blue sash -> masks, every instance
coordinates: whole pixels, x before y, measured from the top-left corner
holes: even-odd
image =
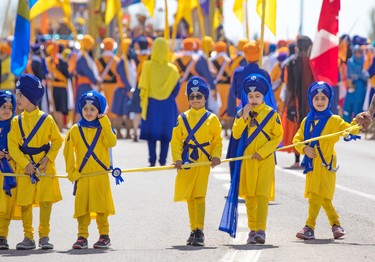
[[[11,191],[11,189],[16,187],[17,186],[16,179],[15,177],[5,176],[4,175],[3,184],[3,189],[7,195],[11,197],[12,196]],[[7,159],[5,157],[0,160],[0,169],[2,173],[12,173],[14,172],[11,167]]]
[[[108,168],[104,165],[96,155],[94,152],[94,149],[97,143],[102,130],[102,128],[100,125],[97,129],[96,133],[92,142],[91,145],[89,145],[84,135],[81,125],[78,125],[80,134],[83,141],[86,146],[88,151],[87,151],[81,164],[79,170],[79,172],[82,172],[82,170],[86,164],[91,155],[95,161],[105,170],[108,170],[112,168],[111,166]]]
[[[42,152],[44,152],[47,154],[51,147],[49,143],[45,144],[40,147],[29,147],[28,145],[39,129],[48,115],[47,114],[43,114],[39,119],[27,138],[24,132],[21,119],[21,115],[18,115],[18,120],[19,126],[23,141],[23,143],[19,148],[23,153],[29,155],[31,161],[35,167],[37,169],[40,165],[40,163],[35,163],[33,156]],[[35,173],[30,176],[30,177],[33,184],[38,182],[39,180],[35,174]]]
[[[235,161],[234,170],[229,191],[219,227],[219,230],[229,233],[231,237],[235,238],[236,236],[237,225],[238,217],[238,213],[237,209],[238,207],[238,203],[239,183],[242,160],[238,160],[240,161]],[[262,131],[264,127],[269,121],[276,111],[272,110],[268,114],[265,118],[257,127],[251,135],[247,139],[247,127],[244,131],[239,141],[237,152],[236,156],[240,156],[244,155],[245,150],[252,142],[258,134]]]
[[[195,136],[194,136],[197,131],[203,124],[210,115],[212,113],[207,111],[201,118],[192,130],[184,113],[181,114],[181,115],[188,133],[188,135],[184,142],[182,155],[182,159],[183,163],[189,163],[194,162],[189,159],[197,160],[198,158],[198,149],[200,149],[207,157],[211,162],[211,158],[212,159],[210,155],[204,148],[210,144],[211,143],[207,142],[201,144],[196,140]],[[195,143],[193,144],[189,144],[190,139],[191,140]],[[192,149],[192,152],[189,156],[189,149]]]

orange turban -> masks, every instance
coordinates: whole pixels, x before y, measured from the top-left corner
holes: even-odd
[[[237,47],[238,51],[243,51],[244,47],[244,45],[248,43],[249,41],[248,39],[244,38],[242,40],[241,38],[238,42]]]
[[[87,51],[92,49],[95,43],[95,41],[93,37],[89,35],[84,35],[82,40],[81,41],[81,47],[85,50]]]
[[[227,44],[225,43],[226,42],[220,41],[216,43],[215,46],[215,50],[217,53],[222,52],[226,52],[227,50]]]
[[[248,43],[244,45],[244,53],[245,57],[248,62],[255,62],[259,60],[261,54],[261,50],[260,46],[257,42],[253,41],[249,41]]]
[[[115,41],[112,38],[108,37],[106,38],[104,38],[102,42],[103,46],[103,49],[106,50],[112,51],[113,50]]]
[[[182,41],[183,47],[184,50],[188,51],[192,51],[194,50],[195,42],[192,38],[187,38]]]
[[[198,38],[193,38],[195,44],[194,49],[196,51],[200,49],[201,47],[201,40]]]
[[[1,53],[8,55],[12,54],[11,53],[11,48],[9,44],[4,42],[0,44]]]

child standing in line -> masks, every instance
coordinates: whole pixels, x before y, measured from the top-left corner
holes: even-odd
[[[17,189],[16,177],[5,176],[0,178],[0,250],[8,250],[9,246],[7,240],[9,229],[11,219],[21,219],[20,208],[15,205]],[[0,171],[3,173],[13,173],[15,166],[14,162],[9,155],[7,137],[10,130],[10,126],[11,120],[15,113],[16,107],[16,99],[12,92],[8,91],[0,91]]]
[[[25,74],[20,76],[16,84],[16,89],[17,107],[24,112],[12,119],[11,128],[8,137],[9,154],[16,164],[15,174],[26,174],[31,177],[17,177],[17,193],[16,204],[21,206],[21,213],[24,230],[24,240],[16,245],[16,249],[21,250],[35,249],[34,232],[32,225],[32,207],[34,203],[40,207],[39,241],[39,246],[43,249],[53,249],[53,244],[49,242],[50,220],[52,208],[52,204],[62,199],[58,178],[54,177],[45,177],[41,176],[42,172],[51,175],[56,174],[55,160],[59,150],[62,145],[63,140],[58,127],[53,118],[42,111],[37,106],[44,94],[45,89],[38,78],[33,75]],[[37,177],[36,173],[41,175]]]
[[[274,152],[282,139],[283,131],[278,113],[264,103],[264,98],[268,91],[270,83],[266,78],[259,74],[252,74],[244,80],[242,90],[242,101],[243,107],[235,121],[232,130],[233,137],[245,141],[239,150],[245,155],[252,155],[251,159],[243,160],[240,168],[239,189],[238,193],[239,197],[245,198],[248,220],[248,226],[250,230],[247,244],[264,244],[266,236],[265,232],[268,213],[268,201],[274,197],[274,184],[275,162]]]
[[[110,245],[108,216],[115,214],[115,210],[111,190],[109,178],[107,174],[95,176],[86,176],[83,174],[93,173],[111,169],[110,149],[116,145],[116,135],[111,126],[109,118],[105,115],[106,103],[105,97],[96,91],[88,91],[79,98],[78,107],[81,117],[77,124],[73,125],[66,135],[65,141],[64,154],[66,165],[66,170],[69,180],[75,183],[75,196],[74,217],[78,222],[78,239],[73,245],[72,249],[88,249],[88,239],[89,234],[88,230],[91,220],[90,213],[96,216],[96,220],[100,236],[98,241],[92,246],[95,248],[108,248]]]
[[[188,81],[186,91],[191,108],[180,115],[177,123],[173,130],[171,143],[172,155],[174,164],[178,171],[175,183],[175,188],[174,201],[187,201],[191,232],[186,245],[191,245],[204,246],[204,236],[205,200],[210,170],[209,166],[196,167],[187,169],[180,169],[184,163],[212,161],[213,168],[221,163],[220,159],[222,152],[222,139],[221,135],[222,129],[220,122],[216,115],[206,110],[205,106],[209,95],[209,89],[207,84],[201,77],[193,77]]]
[[[335,137],[296,146],[296,150],[302,154],[305,154],[302,164],[306,178],[304,198],[308,198],[309,207],[308,210],[308,217],[304,228],[296,234],[296,237],[305,240],[315,239],[314,231],[317,218],[322,206],[327,215],[335,240],[346,234],[345,230],[341,226],[338,215],[332,203],[335,189],[337,165],[336,153],[333,146],[338,142],[340,137]],[[323,81],[315,82],[308,88],[308,101],[310,108],[308,115],[302,122],[299,129],[293,139],[293,143],[297,143],[312,138],[341,131],[346,129],[352,125],[356,124],[356,119],[350,124],[346,122],[338,115],[333,115],[330,109],[334,94],[331,86]]]

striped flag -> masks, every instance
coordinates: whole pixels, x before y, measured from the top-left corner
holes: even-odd
[[[12,50],[15,50],[11,54],[11,72],[16,76],[21,75],[25,69],[27,65],[30,46],[30,10],[38,0],[19,0],[15,27],[14,40],[12,44]]]
[[[310,63],[314,76],[317,81],[324,81],[333,86],[337,84],[338,80],[338,46],[339,42],[338,31],[338,23],[339,25],[338,17],[340,9],[340,0],[323,0],[318,26],[318,31],[315,38],[310,57]]]

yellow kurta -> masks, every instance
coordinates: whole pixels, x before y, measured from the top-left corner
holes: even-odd
[[[5,191],[3,190],[4,178],[3,176],[0,176],[0,217],[3,217],[9,219],[21,219],[21,210],[19,206],[16,206],[17,187],[11,189],[11,193],[12,195],[11,197],[7,195]],[[9,163],[13,170],[15,169],[15,164],[13,160],[10,160]]]
[[[185,201],[196,198],[205,197],[208,184],[208,178],[210,171],[210,166],[203,166],[189,169],[189,170],[182,169],[178,171],[175,183],[175,188],[174,201]],[[221,135],[222,129],[220,122],[215,114],[211,114],[197,131],[195,134],[196,141],[201,144],[206,142],[210,142],[210,144],[204,148],[212,158],[215,157],[221,158],[222,152],[222,139]],[[186,127],[181,116],[178,116],[178,123],[173,130],[171,144],[172,155],[173,161],[182,160],[183,142],[187,138],[188,134]],[[191,129],[193,129],[203,115],[208,111],[204,108],[198,110],[192,109],[189,110],[184,113],[186,116]],[[206,155],[202,151],[198,149],[198,159],[194,162],[205,162],[209,161]],[[195,144],[191,139],[188,144]]]
[[[308,198],[309,193],[314,193],[324,198],[333,199],[336,181],[336,173],[328,170],[326,167],[322,166],[322,161],[316,148],[315,151],[318,155],[318,156],[313,159],[313,171],[307,173],[306,175],[305,190],[304,197]],[[340,136],[336,136],[331,138],[327,138],[319,141],[321,150],[326,163],[330,163],[332,155],[333,157],[332,167],[336,170],[337,162],[336,153],[333,146],[340,140]],[[338,132],[344,130],[352,125],[356,124],[355,120],[350,124],[346,122],[338,115],[332,115],[327,122],[321,133],[322,136],[325,135]],[[302,122],[299,129],[293,139],[293,143],[297,143],[305,140],[304,135],[304,130],[306,118]],[[301,154],[305,154],[303,150],[306,145],[304,144],[296,146],[296,150]]]
[[[79,172],[79,168],[88,149],[84,143],[77,125],[73,125],[67,134],[65,140],[64,155],[66,163],[66,171],[68,174],[68,178],[72,181],[79,179],[77,182],[77,189],[75,197],[75,205],[74,218],[90,213],[107,213],[109,216],[115,214],[115,211],[108,174],[89,177],[82,176]],[[110,148],[116,146],[116,136],[113,131],[108,117],[99,118],[100,125],[102,126],[102,132],[95,147],[94,152],[96,155],[106,167],[110,167]],[[103,171],[103,169],[91,155],[86,164],[82,170],[82,174],[93,173]],[[83,132],[89,146],[92,142],[97,130],[96,128],[87,128],[83,127]]]
[[[275,150],[282,140],[283,130],[278,113],[275,113],[262,130],[267,133],[270,138],[269,142],[265,135],[261,132],[255,137],[253,141],[245,150],[244,155],[250,155],[257,153],[262,156],[262,160],[248,159],[242,161],[241,170],[239,189],[239,196],[244,198],[254,196],[264,196],[273,199],[274,197],[274,181],[275,159],[274,152]],[[236,118],[232,130],[233,136],[235,139],[239,139],[246,127],[248,130],[248,137],[255,131],[256,126],[250,128],[250,116],[245,122],[242,116],[241,118]],[[256,119],[259,125],[272,109],[264,103],[254,109],[258,114]]]
[[[33,185],[29,177],[17,177],[17,184],[18,191],[17,196],[17,205],[23,206],[33,204],[37,204],[41,202],[59,202],[62,198],[58,178],[50,177],[39,177],[40,181]],[[40,147],[50,142],[51,147],[48,153],[46,154],[42,152],[33,156],[35,163],[39,163],[44,156],[48,157],[49,161],[47,165],[45,173],[51,175],[56,174],[55,160],[59,150],[62,146],[63,140],[58,127],[52,117],[53,116],[48,115],[39,129],[28,145],[30,147]],[[26,166],[30,163],[30,159],[28,155],[24,154],[19,148],[23,143],[23,140],[18,122],[18,115],[12,119],[11,125],[11,129],[8,135],[8,144],[9,152],[12,158],[16,163],[15,173],[24,175]],[[21,115],[22,126],[26,137],[28,136],[44,112],[37,108],[31,112],[24,111]]]

